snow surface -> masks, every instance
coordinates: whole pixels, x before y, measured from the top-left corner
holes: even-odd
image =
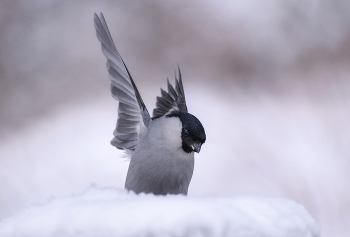
[[[241,197],[237,198],[223,197],[219,198],[209,197],[162,196],[158,196],[142,194],[138,195],[114,188],[99,188],[92,186],[83,193],[69,197],[49,200],[46,204],[32,207],[0,222],[0,236],[5,237],[27,236],[40,237],[60,236],[64,237],[115,236],[205,236],[274,237],[314,237],[319,236],[314,221],[302,206],[292,201],[284,199]]]

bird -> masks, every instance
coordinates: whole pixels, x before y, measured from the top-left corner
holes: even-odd
[[[110,87],[113,98],[119,101],[118,110],[118,117],[111,144],[117,148],[125,151],[131,157],[124,188],[137,194],[144,193],[151,193],[155,195],[181,194],[187,195],[194,168],[194,153],[199,153],[203,144],[206,140],[205,130],[198,118],[188,112],[183,85],[180,67],[175,70],[175,87],[167,81],[167,91],[161,89],[161,95],[156,98],[156,106],[151,117],[147,109],[132,77],[113,41],[105,19],[101,12],[99,17],[95,12],[94,17],[94,24],[96,31],[96,35],[101,44],[102,51],[107,60],[106,64],[109,78],[111,83]]]

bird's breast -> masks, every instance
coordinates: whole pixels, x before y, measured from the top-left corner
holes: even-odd
[[[178,153],[164,149],[160,152],[152,152],[152,148],[149,148],[147,152],[135,153],[130,162],[126,183],[125,187],[129,190],[132,190],[137,193],[146,192],[144,193],[164,194],[187,194],[188,188],[192,177],[194,166],[194,157],[193,153],[186,153],[179,149]]]

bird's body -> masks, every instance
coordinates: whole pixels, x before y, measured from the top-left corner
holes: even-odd
[[[126,189],[131,190],[137,193],[144,192],[148,193],[151,192],[155,194],[187,194],[189,184],[193,173],[194,165],[194,152],[188,153],[183,151],[181,137],[179,136],[168,136],[168,134],[181,134],[181,125],[179,120],[173,117],[165,117],[165,116],[151,121],[150,125],[146,134],[139,139],[139,143],[134,152],[131,159],[125,185]],[[171,158],[176,157],[176,159]]]
[[[161,96],[157,98],[157,106],[151,117],[131,76],[125,64],[115,46],[102,13],[99,18],[95,13],[95,26],[97,35],[102,47],[102,51],[107,59],[107,68],[111,82],[111,88],[112,96],[119,101],[118,116],[117,124],[111,144],[119,149],[131,151],[131,159],[125,183],[125,188],[136,193],[150,193],[162,195],[171,194],[187,194],[194,168],[194,152],[199,152],[206,138],[204,128],[198,119],[187,111],[187,108],[180,70],[178,68],[178,75],[175,79],[175,88],[168,82],[168,92],[161,90]]]

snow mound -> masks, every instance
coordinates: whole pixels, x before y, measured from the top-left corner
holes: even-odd
[[[263,236],[274,237],[319,237],[317,229],[313,220],[302,206],[292,201],[284,199],[241,197],[232,198],[228,197],[212,197],[158,196],[147,194],[136,195],[119,189],[90,187],[84,193],[65,198],[52,199],[45,204],[32,207],[0,222],[0,236],[4,237],[29,236],[41,237],[60,236],[64,237],[115,236],[220,236],[259,237]]]

